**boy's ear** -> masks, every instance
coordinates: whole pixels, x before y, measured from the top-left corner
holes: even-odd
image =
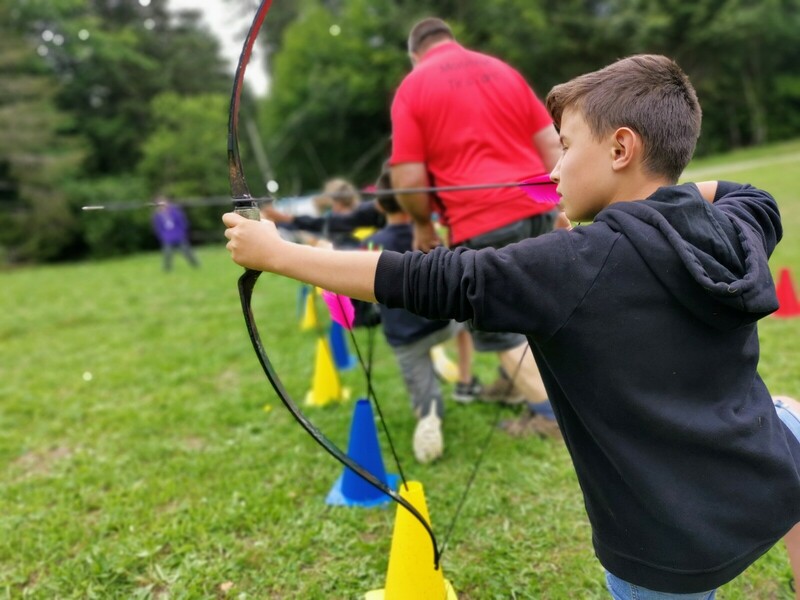
[[[620,170],[628,166],[634,161],[639,159],[643,148],[642,145],[641,137],[629,127],[620,127],[612,134],[612,170]]]

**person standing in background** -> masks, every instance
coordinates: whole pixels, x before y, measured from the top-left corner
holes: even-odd
[[[413,68],[400,84],[392,104],[392,154],[390,158],[392,185],[395,189],[435,186],[460,186],[498,181],[520,181],[552,170],[560,156],[559,138],[547,110],[518,71],[499,59],[467,49],[457,43],[449,25],[439,18],[426,18],[410,29],[408,49]],[[449,245],[476,249],[503,246],[552,231],[557,222],[566,227],[570,223],[553,204],[536,204],[518,187],[471,191],[401,194],[397,198],[414,221],[414,248],[426,252],[442,244],[431,217],[436,211],[449,229]],[[508,395],[515,387],[528,402],[529,412],[523,416],[526,431],[558,437],[558,428],[537,368],[524,336],[514,333],[492,333],[472,330],[475,350],[498,353],[502,371],[509,374]]]
[[[152,219],[153,229],[161,245],[163,257],[163,270],[169,273],[172,269],[172,256],[175,248],[178,248],[192,267],[199,268],[199,262],[194,254],[190,242],[190,229],[188,220],[180,206],[171,202],[165,196],[159,196],[155,202],[157,207]]]

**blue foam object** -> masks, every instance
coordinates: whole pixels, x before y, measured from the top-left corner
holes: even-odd
[[[397,487],[399,476],[386,473],[378,441],[373,412],[370,402],[365,399],[359,399],[355,406],[351,426],[347,455],[377,479],[394,491]],[[390,497],[369,483],[349,468],[345,467],[341,475],[334,484],[326,499],[326,504],[342,506],[358,506],[369,507],[383,505],[391,501]]]
[[[297,309],[298,318],[302,318],[305,310],[307,297],[311,290],[310,286],[303,284],[301,284],[298,290]]]
[[[356,366],[357,362],[356,358],[350,353],[344,333],[344,326],[332,320],[329,332],[329,341],[335,364],[338,370],[342,371],[351,369]]]

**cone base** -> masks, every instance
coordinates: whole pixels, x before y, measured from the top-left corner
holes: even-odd
[[[376,498],[362,499],[349,498],[342,493],[342,484],[344,477],[344,473],[341,474],[326,497],[326,505],[343,506],[359,506],[364,507],[387,506],[391,502],[391,498],[387,495],[381,492]],[[399,475],[395,474],[387,474],[387,487],[393,490],[397,489],[399,479]]]
[[[335,402],[343,402],[349,400],[350,396],[350,392],[349,388],[342,388],[338,397],[330,397],[322,401],[318,400],[312,390],[306,394],[304,401],[304,405],[308,407],[322,407]]]
[[[385,600],[385,589],[371,590],[364,595],[364,600]],[[457,600],[457,595],[449,580],[445,579],[444,581],[445,587],[445,600]],[[410,600],[417,600],[415,599],[407,599]]]
[[[341,362],[334,360],[337,370],[342,371],[346,371],[355,368],[358,364],[357,360],[351,356],[347,361]]]

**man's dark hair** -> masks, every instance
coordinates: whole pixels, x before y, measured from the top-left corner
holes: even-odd
[[[643,164],[650,173],[676,182],[693,155],[700,132],[702,112],[695,91],[687,76],[672,59],[659,55],[635,55],[618,61],[600,70],[582,75],[553,88],[546,98],[546,105],[558,129],[565,109],[579,110],[595,138],[600,138],[620,127],[629,127],[642,137],[644,148]]]
[[[447,39],[454,40],[455,38],[448,24],[439,18],[430,17],[420,21],[413,26],[410,32],[408,40],[408,53],[419,53],[425,50],[433,43]]]
[[[380,194],[376,196],[376,201],[386,214],[395,214],[403,212],[403,209],[397,200],[394,194]],[[375,184],[376,190],[380,192],[386,192],[392,190],[391,176],[389,166],[385,164]]]

